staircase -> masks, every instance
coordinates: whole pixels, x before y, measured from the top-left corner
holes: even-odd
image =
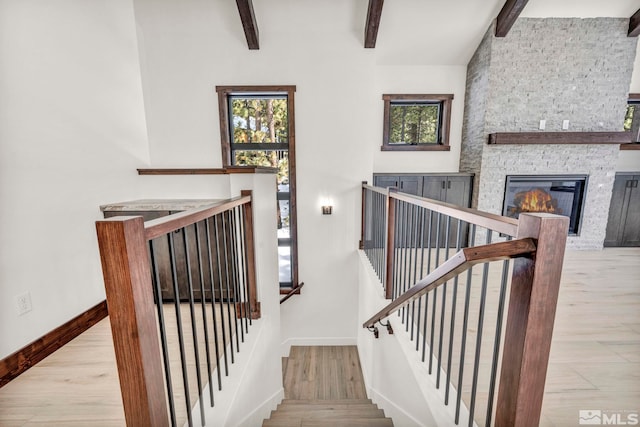
[[[381,427],[393,427],[392,419],[385,417],[384,411],[380,409],[367,398],[356,346],[336,346],[314,347],[292,346],[289,358],[283,358],[283,381],[285,392],[285,398],[271,414],[270,419],[263,421],[263,427],[319,427],[323,426],[342,427],[358,427],[362,426]]]

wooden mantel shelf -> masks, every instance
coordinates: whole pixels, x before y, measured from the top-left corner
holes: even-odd
[[[252,166],[230,166],[222,168],[141,168],[137,169],[139,175],[209,175],[232,174],[245,174],[268,173],[277,173],[277,169],[272,167]]]
[[[631,132],[500,132],[489,134],[488,144],[631,144]]]

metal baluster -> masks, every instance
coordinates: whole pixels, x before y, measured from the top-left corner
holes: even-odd
[[[423,277],[424,257],[424,237],[425,215],[426,209],[421,207],[420,214],[420,245],[421,249],[420,272],[420,281]],[[422,296],[418,300],[418,317],[416,322],[417,326],[416,343],[416,351],[420,350],[419,349],[419,340],[418,338],[420,334],[420,325],[422,305]]]
[[[418,255],[418,233],[420,228],[419,223],[419,218],[422,211],[421,207],[416,206],[414,214],[415,218],[415,226],[413,240],[415,243],[414,255],[415,261],[413,265],[413,278],[412,283],[415,285],[418,281],[417,277]],[[414,299],[411,303],[411,333],[410,335],[412,341],[414,337],[415,316],[415,312],[416,304]],[[418,341],[416,335],[416,342]]]
[[[176,314],[176,318],[179,346],[183,381],[183,385],[185,394],[185,402],[187,413],[188,425],[193,427],[193,422],[191,410],[190,397],[184,342],[184,338],[182,328],[182,319],[180,305],[180,299],[177,275],[175,251],[173,237],[173,233],[169,233],[168,238],[172,271],[172,281],[174,293],[174,306]],[[182,229],[182,232],[185,233],[186,229]]]
[[[171,376],[171,372],[169,362],[169,354],[167,342],[166,325],[164,315],[159,269],[154,250],[153,239],[149,243],[151,262],[153,270],[153,288],[158,318],[164,367],[165,379],[167,390],[167,394],[171,421],[173,426],[177,425],[175,410],[175,404],[173,394],[173,388]]]
[[[400,254],[396,248],[399,244],[401,220],[401,212],[402,206],[400,202],[396,199],[391,198],[391,203],[395,203],[396,207],[394,240],[395,239],[391,248],[394,254],[393,259],[394,260],[393,264],[393,301],[398,297],[400,289],[399,280],[399,276],[401,260],[400,259]],[[398,317],[400,314],[398,312]]]
[[[452,355],[454,338],[457,297],[457,292],[459,277],[457,274],[454,279],[453,288],[451,310],[449,345],[447,363],[447,372],[445,390],[445,405],[448,405],[450,384],[451,380],[451,373]],[[459,218],[457,221],[456,248],[456,252],[461,251],[462,239],[462,234],[461,230],[462,226],[462,222]]]
[[[430,342],[430,354],[428,371],[431,375],[433,361],[434,351],[435,323],[436,318],[437,300],[438,289],[436,286],[433,290],[432,312]],[[441,223],[441,215],[438,211],[436,221],[436,244],[435,263],[436,269],[439,265],[440,249]]]
[[[221,370],[220,361],[219,342],[215,301],[215,289],[214,270],[213,257],[211,251],[211,236],[210,223],[214,219],[210,217],[205,220],[206,243],[207,251],[207,258],[209,265],[210,278],[211,296],[211,301],[212,319],[214,338],[214,345],[216,357],[216,368],[218,383],[218,389],[222,390],[221,381]]]
[[[230,262],[229,259],[227,235],[228,231],[226,215],[226,211],[221,213],[222,236],[224,252],[225,268],[224,267],[227,299],[226,307],[227,309],[227,318],[229,326],[229,337],[230,347],[229,351],[231,358],[231,363],[235,363],[233,347],[233,329],[231,311],[230,307],[231,303],[231,298],[230,291],[231,281],[229,267]],[[237,331],[237,323],[236,325],[236,333]],[[235,337],[237,341],[237,333]]]
[[[249,293],[248,278],[248,270],[246,244],[245,240],[247,235],[246,224],[244,213],[244,209],[239,209],[240,239],[239,239],[242,264],[242,282],[244,286],[244,290],[245,300],[243,304],[245,316],[245,322],[246,334],[249,331],[248,326],[252,324],[251,313],[252,313],[251,304],[251,297]]]
[[[501,340],[502,327],[507,286],[510,260],[503,261],[501,283],[496,324],[496,332],[495,336],[489,390],[487,408],[486,426],[490,426],[492,419],[494,394],[495,390],[498,362]],[[506,240],[512,240],[511,235]]]
[[[477,390],[477,386],[479,363],[480,356],[484,317],[488,278],[489,263],[485,263],[483,270],[480,305],[479,309],[477,333],[473,377],[472,384],[471,399],[469,407],[469,427],[473,427],[473,417],[475,410],[475,405]],[[492,232],[491,230],[487,230],[487,244],[491,243]]]
[[[438,357],[438,362],[436,380],[436,388],[439,388],[441,372],[442,351],[444,334],[444,327],[446,311],[446,304],[447,286],[448,282],[444,282],[442,289],[442,296],[439,334]],[[450,246],[449,238],[450,240],[451,222],[451,216],[446,216],[445,247],[445,260],[449,258]]]
[[[202,391],[203,389],[200,368],[200,363],[199,350],[194,301],[193,288],[193,279],[191,269],[192,264],[190,255],[187,228],[185,227],[182,232],[184,249],[186,260],[187,280],[188,290],[189,306],[194,353],[196,376],[197,383],[202,426],[205,426],[205,416],[202,395]]]
[[[238,230],[236,222],[235,213],[236,207],[228,211],[231,228],[230,238],[231,254],[231,261],[232,275],[234,287],[234,316],[236,320],[236,334],[240,329],[240,337],[242,342],[244,342],[244,330],[242,326],[242,318],[238,319],[238,302],[242,303],[242,296],[240,290],[239,275],[239,271],[238,267],[239,263],[238,256],[238,246],[237,242]],[[240,351],[239,344],[240,340],[236,339],[237,349],[238,353]],[[238,322],[239,321],[240,326],[238,329]]]
[[[197,260],[200,282],[201,302],[203,325],[205,344],[206,361],[207,365],[208,380],[210,385],[209,389],[211,406],[213,407],[214,398],[213,391],[213,387],[211,387],[212,377],[211,357],[209,341],[208,324],[206,313],[206,303],[204,279],[204,274],[202,266],[202,255],[201,244],[199,235],[200,231],[199,223],[195,223],[195,230],[197,254],[198,260]]]
[[[228,376],[228,363],[226,339],[226,333],[224,314],[224,309],[223,305],[224,301],[224,296],[222,284],[223,280],[222,275],[222,266],[220,254],[221,249],[219,232],[218,229],[218,217],[222,214],[218,214],[213,217],[214,229],[214,235],[216,243],[216,263],[218,274],[218,287],[220,302],[220,319],[222,328],[223,356],[225,368],[225,376]]]
[[[424,276],[428,275],[431,270],[432,239],[433,217],[433,211],[429,210],[429,228],[427,240],[427,271]],[[423,334],[423,343],[422,358],[422,362],[425,362],[426,356],[426,338],[428,334],[427,326],[428,322],[428,315],[429,309],[428,305],[429,301],[429,292],[425,294],[425,312]]]
[[[408,244],[405,249],[408,253],[408,262],[406,275],[407,277],[407,286],[405,291],[409,289],[416,283],[411,281],[411,272],[413,256],[413,241],[412,239],[414,223],[413,219],[414,211],[414,205],[411,204],[407,207],[409,208],[407,213],[408,221],[408,226],[406,240]],[[409,307],[407,303],[406,308],[405,326],[407,333],[409,330]]]
[[[472,266],[467,272],[467,276],[465,296],[462,332],[459,370],[455,414],[455,424],[457,425],[459,422],[462,388],[464,368],[464,362],[466,347],[466,339],[468,324],[468,320],[472,279]],[[469,242],[469,246],[473,245],[475,241],[476,229],[476,225],[472,224]]]
[[[228,239],[225,245],[225,250],[227,251],[227,255],[228,265],[227,263],[229,278],[228,287],[228,291],[231,292],[231,287],[233,287],[233,296],[229,303],[229,308],[231,308],[231,300],[233,301],[232,308],[235,330],[236,351],[239,352],[240,335],[238,333],[238,323],[236,305],[237,296],[236,285],[235,266],[233,242],[233,237],[235,233],[231,217],[231,210],[227,210],[225,213],[227,217],[227,221],[228,227],[226,235]],[[231,317],[229,321],[231,322]]]

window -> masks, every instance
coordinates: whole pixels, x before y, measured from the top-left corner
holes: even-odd
[[[382,96],[384,103],[384,118],[382,151],[449,151],[449,133],[451,109],[453,94],[435,95],[424,94],[420,95],[392,95],[386,94]]]
[[[223,163],[225,166],[232,165],[263,166],[275,168],[277,172],[277,220],[280,288],[284,291],[298,285],[297,264],[297,243],[295,201],[295,149],[293,115],[295,86],[274,87],[270,86],[250,86],[240,87],[218,86],[216,90],[219,98],[220,121]]]
[[[630,131],[631,133],[632,142],[636,143],[640,143],[640,94],[630,94],[624,122],[624,131]]]

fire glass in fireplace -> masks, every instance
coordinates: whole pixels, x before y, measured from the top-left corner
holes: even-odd
[[[587,175],[539,175],[537,176],[507,176],[504,202],[503,207],[503,215],[517,219],[521,212],[547,212],[570,217],[569,235],[578,235],[587,183]]]

